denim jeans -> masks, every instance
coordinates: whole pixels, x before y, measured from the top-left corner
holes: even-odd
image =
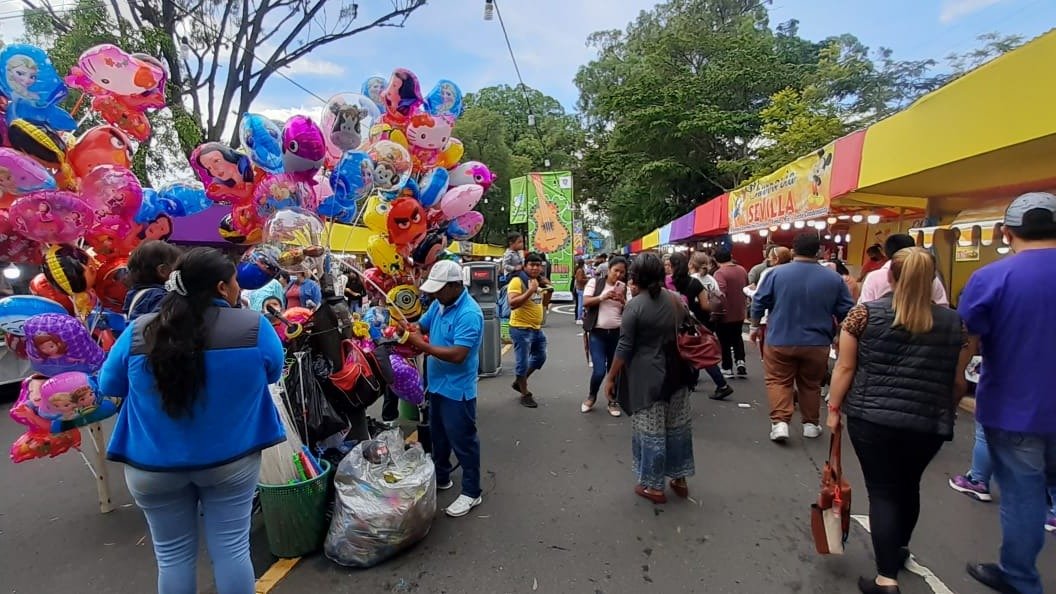
[[[989,489],[993,468],[987,443],[985,431],[981,423],[975,422],[975,440],[972,453],[971,467],[969,473],[971,480],[984,485]]]
[[[515,373],[517,377],[526,377],[530,371],[541,369],[546,362],[547,354],[547,340],[542,330],[510,327],[510,337],[513,343],[515,355]]]
[[[158,565],[158,594],[192,594],[197,592],[198,519],[200,502],[203,516],[207,548],[212,562],[216,587],[218,594],[254,594],[255,578],[250,556],[249,531],[253,495],[256,488],[261,462],[261,453],[255,453],[219,467],[192,472],[149,472],[126,466],[125,480],[131,494],[146,516]]]
[[[1038,434],[1014,432],[991,428],[985,428],[986,438],[993,465],[993,476],[1001,492],[1000,515],[1003,536],[1000,554],[1000,565],[1008,582],[1022,594],[1043,594],[1042,585],[1036,565],[1037,558],[1044,545],[1047,506],[1046,485],[1056,484],[1056,434]]]
[[[596,400],[599,390],[606,375],[611,367],[619,340],[620,329],[595,329],[590,332],[589,341],[590,353],[593,370],[590,380],[589,395],[589,400]]]
[[[584,296],[583,290],[577,289],[575,291],[576,308],[575,311],[575,320],[583,320],[583,312],[584,306],[583,302]]]
[[[480,447],[476,424],[476,400],[454,400],[434,393],[429,395],[429,418],[433,457],[438,485],[446,484],[450,479],[452,467],[449,460],[453,450],[462,468],[461,493],[474,498],[481,496],[480,475]]]

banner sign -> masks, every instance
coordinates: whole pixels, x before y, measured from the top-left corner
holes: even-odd
[[[829,210],[831,196],[830,185],[835,143],[831,143],[822,149],[803,157],[771,174],[756,180],[744,187],[729,193],[729,218],[730,234],[762,229],[775,225],[825,216]]]
[[[514,178],[510,181],[511,193],[510,217],[509,221],[511,225],[526,224],[528,219],[527,182],[527,177]]]
[[[573,221],[573,234],[574,256],[583,256],[585,253],[585,246],[583,224],[581,220],[577,219]]]
[[[572,207],[573,193],[572,175],[569,171],[560,172],[531,173],[525,178],[520,178],[525,188],[529,234],[526,250],[546,254],[549,265],[549,277],[555,289],[555,300],[564,295],[571,297],[569,290],[573,271],[573,211]],[[516,188],[519,180],[513,180],[510,188]]]

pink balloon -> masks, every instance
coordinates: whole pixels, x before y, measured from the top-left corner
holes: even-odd
[[[45,381],[40,388],[40,402],[37,410],[41,417],[53,420],[57,419],[66,421],[73,420],[82,415],[92,411],[98,406],[96,395],[88,385],[88,378],[86,374],[81,372],[65,372],[57,375]]]
[[[468,184],[454,187],[447,191],[441,200],[440,208],[444,215],[449,219],[454,219],[469,212],[475,207],[482,197],[484,190],[482,186],[475,184]]]
[[[75,194],[67,191],[54,191],[49,190],[31,193],[16,199],[10,208],[10,219],[14,230],[26,238],[45,243],[72,243],[94,224],[95,217],[92,209]]]
[[[52,376],[72,371],[95,372],[101,366],[105,356],[98,344],[93,340],[86,327],[75,318],[64,314],[39,314],[27,320],[23,326],[26,339],[27,354],[33,369],[42,374]]]
[[[143,198],[142,188],[137,178],[130,170],[114,165],[100,165],[92,169],[81,181],[81,198],[94,212],[97,219],[113,216],[130,222],[139,211]]]
[[[484,223],[484,215],[477,211],[470,211],[459,216],[452,220],[448,226],[447,234],[456,241],[463,241],[468,240],[475,236],[481,229]]]

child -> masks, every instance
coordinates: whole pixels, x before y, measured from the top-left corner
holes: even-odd
[[[133,251],[129,258],[128,265],[131,287],[126,297],[123,310],[130,323],[142,315],[157,312],[162,298],[167,294],[164,285],[181,253],[178,248],[163,241],[153,240],[145,240]]]

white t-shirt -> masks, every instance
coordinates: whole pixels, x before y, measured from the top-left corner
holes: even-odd
[[[860,296],[858,302],[860,304],[878,300],[892,291],[889,276],[891,263],[889,260],[879,269],[868,274],[862,284]],[[933,281],[932,300],[935,304],[948,305],[948,297],[942,283],[937,276]]]
[[[617,285],[613,285],[606,283],[598,297],[603,299],[599,306],[598,317],[594,328],[607,330],[620,329],[622,322],[622,312],[626,303],[605,298],[615,290]],[[593,278],[588,281],[584,291],[584,296],[594,296],[598,280]],[[629,291],[624,301],[629,301],[630,298]],[[623,286],[626,291],[626,285],[618,282],[618,286]]]

